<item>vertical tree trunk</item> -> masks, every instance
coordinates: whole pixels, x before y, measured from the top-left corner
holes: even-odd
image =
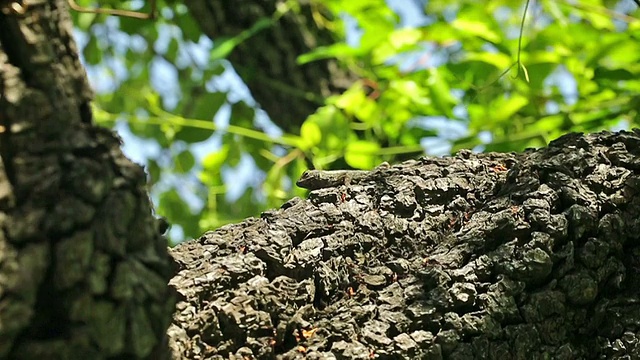
[[[166,242],[151,211],[142,168],[126,159],[120,151],[120,142],[110,131],[92,125],[90,104],[91,92],[72,37],[72,25],[65,0],[43,0],[26,2],[0,1],[0,210],[0,358],[49,359],[159,358],[166,353],[162,341],[175,303],[167,284],[171,271]]]
[[[334,59],[321,60],[301,65],[296,62],[297,57],[318,47],[331,45],[334,41],[332,33],[327,29],[318,25],[314,18],[314,3],[307,1],[298,1],[296,9],[289,10],[273,24],[244,41],[229,55],[229,60],[250,90],[254,98],[270,116],[273,122],[287,132],[296,132],[303,121],[319,107],[327,96],[340,93],[348,88],[357,75],[339,67]],[[231,1],[187,0],[185,3],[205,34],[215,41],[221,37],[234,36],[250,28],[259,21],[272,18],[283,2],[274,0],[254,1]]]

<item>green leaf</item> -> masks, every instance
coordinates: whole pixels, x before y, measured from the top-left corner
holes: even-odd
[[[148,174],[149,180],[149,186],[153,186],[156,182],[157,183],[160,178],[162,171],[162,170],[158,163],[155,159],[149,158],[151,159],[147,159],[146,170]]]
[[[350,127],[350,122],[336,106],[328,105],[320,108],[315,114],[310,115],[306,121],[316,123],[320,129],[322,136],[321,142],[314,151],[319,151],[314,155],[322,157],[327,157],[331,158],[330,162],[342,155],[344,149],[348,142],[355,138],[353,131]]]
[[[83,30],[87,30],[94,21],[97,16],[97,14],[91,13],[86,13],[72,12],[73,15],[74,13],[74,18],[78,20],[74,21],[77,27]]]
[[[210,68],[209,68],[204,71],[204,75],[203,77],[208,79],[209,78],[222,75],[226,70],[227,69],[223,66],[222,62],[219,61],[214,63],[210,64]]]
[[[137,34],[141,32],[143,28],[149,26],[148,23],[152,20],[146,20],[130,17],[123,16],[119,17],[120,25],[120,30],[129,34]]]
[[[175,189],[171,189],[159,195],[160,200],[158,204],[157,211],[158,214],[166,218],[169,223],[182,227],[184,233],[186,238],[193,238],[200,235],[199,221],[200,215],[193,214],[188,206]]]
[[[612,21],[611,16],[602,12],[596,11],[585,11],[584,15],[591,23],[593,27],[599,30],[614,30],[614,25]],[[607,9],[601,8],[602,11]]]
[[[345,160],[349,166],[358,169],[369,169],[375,167],[377,160],[380,147],[376,142],[360,140],[351,142],[347,146],[345,156]]]
[[[528,54],[526,61],[528,64],[547,63],[558,64],[563,60],[559,51],[550,51],[538,51]]]
[[[335,99],[334,104],[339,108],[343,109],[349,113],[353,113],[358,106],[362,103],[365,97],[362,87],[358,84],[354,84],[346,91]]]
[[[464,55],[464,61],[467,62],[477,61],[489,64],[501,70],[505,70],[509,68],[514,62],[509,56],[502,53],[487,53],[489,52],[475,53],[471,52]]]
[[[252,128],[255,115],[255,109],[242,100],[233,104],[231,108],[231,114],[230,123],[240,126],[244,126],[248,128]]]
[[[534,64],[528,64],[527,68],[531,74],[529,86],[532,90],[539,91],[545,88],[545,81],[550,74],[558,67],[558,64],[552,63],[536,63]]]
[[[464,33],[465,36],[473,36],[482,38],[494,43],[498,43],[503,39],[496,31],[492,30],[486,22],[474,20],[464,19],[459,18],[453,21],[452,26],[457,29]]]
[[[379,117],[377,116],[377,107],[376,102],[371,99],[366,95],[361,83],[355,83],[345,92],[337,97],[334,102],[336,106],[344,110],[348,114],[352,115],[364,123],[371,124],[379,121]]]
[[[535,123],[535,127],[540,130],[544,132],[550,132],[555,131],[562,128],[565,121],[565,116],[560,114],[556,114],[558,115],[554,115],[546,116],[541,118]]]
[[[418,145],[423,138],[430,137],[434,137],[438,136],[437,131],[428,129],[424,129],[420,127],[405,127],[399,136],[399,143],[406,146]]]
[[[335,58],[355,57],[362,54],[362,50],[358,48],[351,47],[345,43],[337,43],[330,46],[323,46],[315,48],[314,50],[305,54],[298,56],[296,60],[297,64],[301,65],[318,60],[324,59]]]
[[[166,218],[171,223],[177,222],[187,214],[190,214],[191,212],[187,205],[183,200],[175,189],[170,190],[160,194],[159,199],[158,209],[160,214]]]
[[[438,43],[444,43],[457,42],[461,39],[457,36],[457,31],[453,28],[452,28],[450,24],[441,22],[435,22],[427,27],[424,34],[425,40],[429,40],[434,41]]]
[[[273,25],[273,19],[264,17],[266,18],[261,18],[250,28],[231,38],[218,38],[210,54],[210,60],[218,60],[226,58],[233,50],[237,46],[241,43],[264,29],[265,29]]]
[[[432,74],[430,84],[430,92],[434,107],[442,114],[449,118],[453,118],[453,107],[456,103],[456,99],[451,95],[451,90],[448,83],[435,71]]]
[[[169,58],[175,59],[177,56],[179,48],[179,44],[177,39],[175,38],[171,38],[166,54]]]
[[[594,80],[607,80],[616,81],[627,80],[631,80],[635,79],[634,74],[626,69],[612,69],[612,70],[600,67],[597,67],[594,72]]]
[[[624,66],[630,64],[636,64],[640,59],[640,46],[638,43],[627,41],[623,44],[621,44],[612,49],[606,57],[609,61],[610,66]]]
[[[196,104],[192,113],[192,117],[199,120],[212,121],[215,115],[226,100],[226,93],[218,92],[213,93],[208,93],[201,96],[197,99]],[[190,126],[184,126],[175,134],[175,138],[189,143],[195,143],[204,141],[211,137],[215,130],[201,128]]]
[[[241,142],[237,141],[237,138],[234,134],[226,133],[223,137],[223,143],[227,148],[226,161],[225,165],[229,166],[234,167],[238,165],[244,153],[244,150],[242,146]]]
[[[203,31],[200,27],[190,15],[185,14],[183,15],[179,15],[176,20],[183,35],[183,39],[197,43],[202,35],[203,35]]]
[[[221,149],[215,152],[210,153],[204,157],[202,164],[205,171],[215,173],[219,173],[227,158],[229,153],[229,146],[224,144]]]
[[[154,126],[149,124],[143,119],[132,119],[129,122],[129,128],[135,135],[140,137],[149,139],[153,139],[158,142],[159,145],[164,148],[168,148],[170,146],[170,142],[162,128],[159,126]]]
[[[97,38],[95,36],[91,36],[88,42],[83,51],[84,57],[87,63],[91,65],[95,65],[99,64],[102,60],[102,51],[99,47]]]
[[[223,92],[216,92],[212,93],[208,93],[200,97],[197,102],[192,114],[192,117],[203,120],[212,120],[221,107],[227,100],[227,94]]]
[[[320,128],[317,123],[307,120],[302,124],[300,133],[302,141],[299,146],[303,150],[307,150],[318,144],[322,139],[322,133]]]
[[[195,158],[192,153],[188,150],[184,150],[178,154],[175,158],[175,164],[174,169],[179,173],[186,173],[190,171],[194,167],[195,163]]]
[[[524,63],[520,63],[520,67],[522,71],[522,73],[524,77],[526,82],[529,83],[530,81],[528,71]]]
[[[243,151],[248,154],[254,154],[253,159],[257,167],[261,169],[268,170],[269,167],[273,165],[273,162],[269,160],[262,156],[254,156],[269,150],[271,144],[251,137],[242,137],[241,140],[243,147]]]
[[[229,146],[223,145],[220,150],[210,153],[204,157],[202,164],[203,170],[199,174],[199,179],[205,186],[210,187],[222,185],[221,170],[222,166],[228,163]]]
[[[414,45],[421,40],[422,36],[422,32],[420,29],[412,28],[407,27],[393,31],[389,37],[389,41],[395,49],[400,49],[408,45]]]
[[[514,94],[509,98],[500,98],[495,101],[493,106],[493,110],[491,114],[494,121],[499,122],[507,120],[510,118],[518,111],[529,103],[529,99],[523,96]]]

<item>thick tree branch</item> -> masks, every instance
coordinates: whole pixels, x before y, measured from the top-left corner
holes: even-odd
[[[639,358],[640,270],[640,132],[616,134],[568,135],[552,143],[548,148],[517,154],[472,154],[467,151],[450,158],[425,158],[378,170],[371,176],[360,176],[352,183],[336,182],[317,187],[306,200],[292,199],[279,210],[264,213],[260,218],[222,228],[174,248],[172,252],[181,269],[171,282],[183,296],[170,331],[173,350],[183,358],[228,356],[293,359],[303,355],[307,358],[486,359],[552,358],[557,359]]]

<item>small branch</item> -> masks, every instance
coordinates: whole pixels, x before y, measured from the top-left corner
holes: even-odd
[[[77,4],[75,0],[68,0],[69,6],[74,10],[80,12],[101,14],[112,15],[135,18],[142,19],[154,19],[156,12],[156,0],[150,0],[151,6],[151,11],[148,13],[139,12],[135,11],[114,9],[92,8],[83,7]]]

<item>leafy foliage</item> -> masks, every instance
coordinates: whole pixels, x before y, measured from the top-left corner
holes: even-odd
[[[283,200],[303,193],[292,184],[305,168],[371,168],[385,160],[392,162],[426,153],[440,154],[465,147],[481,151],[512,151],[542,145],[568,131],[590,131],[638,126],[640,103],[640,12],[632,1],[593,0],[578,2],[544,0],[532,3],[509,0],[477,1],[415,1],[315,0],[319,9],[328,9],[332,17],[319,10],[314,16],[319,25],[335,30],[337,43],[298,57],[300,64],[331,56],[360,76],[347,92],[331,98],[303,123],[299,133],[290,134],[269,124],[237,79],[225,56],[244,39],[270,26],[282,13],[261,20],[232,39],[209,39],[203,36],[183,4],[159,2],[160,18],[154,22],[85,13],[73,13],[84,58],[97,91],[95,110],[97,123],[116,127],[143,140],[137,151],[145,157],[158,212],[183,231],[171,233],[176,241],[258,213],[262,209],[279,206]],[[150,5],[134,0],[113,5],[143,11]],[[288,7],[277,11],[297,11],[291,0]]]

